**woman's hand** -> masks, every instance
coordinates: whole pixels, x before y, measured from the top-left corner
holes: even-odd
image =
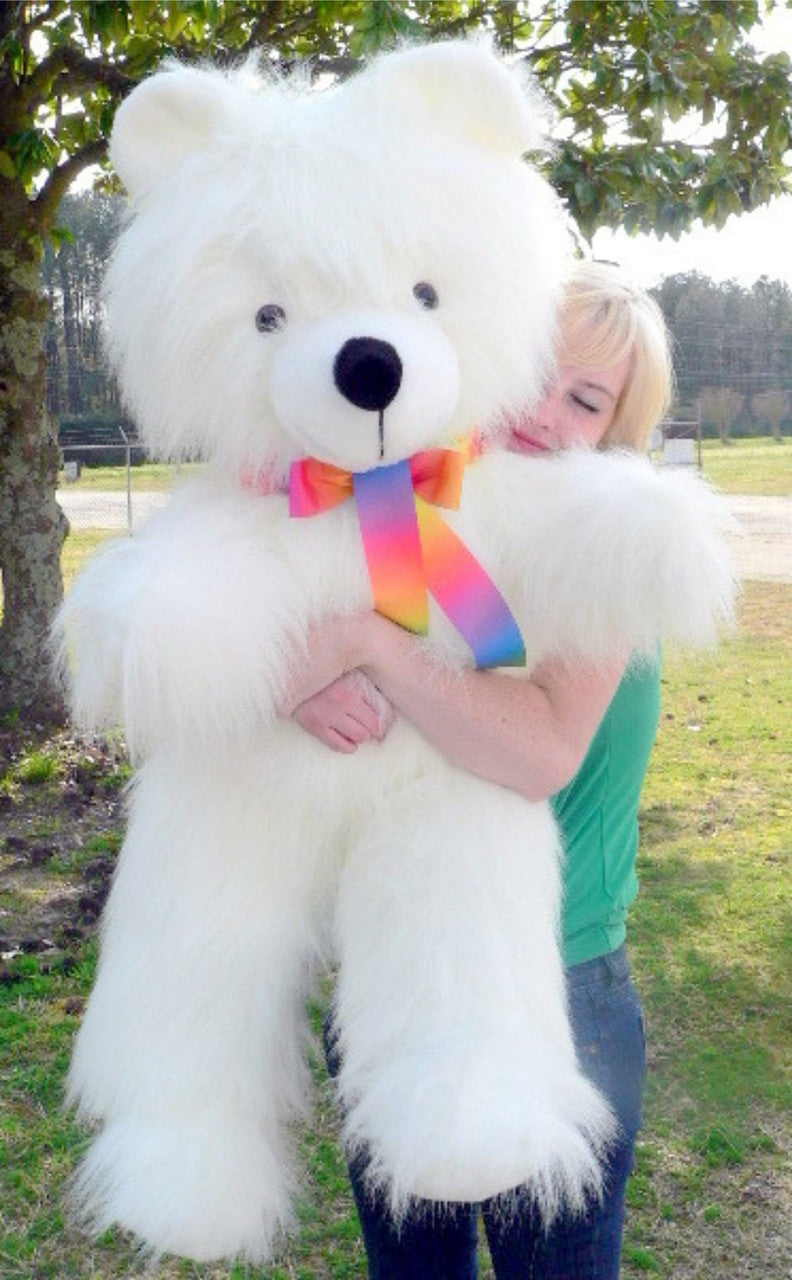
[[[372,612],[329,618],[311,628],[306,647],[292,673],[287,690],[280,707],[280,714],[286,718],[294,718],[305,730],[336,751],[351,753],[363,742],[383,739],[395,717],[393,706],[380,692],[373,680],[358,669],[369,654],[373,638],[377,635],[377,618]]]
[[[363,742],[380,741],[384,738],[395,718],[394,709],[369,678],[359,671],[352,671],[341,676],[297,707],[292,716],[304,729],[333,750],[344,753],[353,753]]]
[[[359,614],[334,616],[312,626],[307,637],[305,649],[296,655],[285,692],[279,706],[279,714],[284,718],[291,718],[298,708],[325,690],[341,677],[363,665],[366,648],[364,640],[369,614]]]

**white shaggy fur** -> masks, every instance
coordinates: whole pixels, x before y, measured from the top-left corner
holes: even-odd
[[[118,112],[111,153],[135,203],[108,278],[110,341],[125,395],[149,444],[173,458],[200,450],[209,464],[139,535],[98,555],[68,596],[57,629],[77,722],[91,730],[121,720],[139,767],[131,795],[129,828],[103,924],[100,969],[74,1053],[68,1096],[100,1130],[78,1180],[78,1198],[97,1229],[119,1221],[157,1252],[265,1258],[290,1220],[295,1176],[290,1129],[306,1108],[304,999],[317,959],[334,951],[340,964],[335,1023],[343,1060],[340,1081],[348,1144],[369,1149],[373,1181],[386,1187],[397,1213],[414,1197],[476,1200],[526,1183],[547,1218],[599,1188],[599,1158],[613,1128],[606,1104],[578,1070],[569,1027],[558,944],[559,844],[550,810],[457,770],[400,720],[382,745],[336,756],[275,712],[313,621],[372,604],[353,504],[304,520],[289,519],[286,497],[246,491],[240,473],[263,466],[282,478],[291,460],[309,453],[355,470],[378,465],[378,414],[353,407],[333,385],[333,358],[348,337],[371,335],[399,349],[403,384],[384,416],[385,462],[456,438],[537,396],[551,362],[554,304],[566,267],[566,238],[554,197],[520,154],[537,143],[535,102],[486,47],[454,43],[387,55],[344,88],[323,93],[175,67],[140,85]],[[467,469],[461,510],[447,516],[504,591],[524,631],[530,667],[552,652],[596,658],[628,650],[653,652],[659,638],[705,643],[731,611],[731,581],[718,538],[716,500],[694,480],[659,475],[638,458],[580,453],[546,461],[491,454]],[[470,656],[444,617],[434,611],[428,644],[451,681]],[[258,332],[257,310],[274,302],[287,314],[280,332]],[[438,289],[438,309],[421,311],[412,287],[426,280]]]

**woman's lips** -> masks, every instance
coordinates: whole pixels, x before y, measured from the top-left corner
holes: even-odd
[[[512,429],[511,435],[512,441],[512,448],[519,452],[537,454],[543,454],[551,452],[550,446],[531,435],[521,430],[516,429]]]

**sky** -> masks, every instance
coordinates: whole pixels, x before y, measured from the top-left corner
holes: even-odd
[[[603,229],[595,233],[592,244],[594,257],[619,262],[640,286],[651,287],[665,276],[695,270],[717,281],[734,279],[748,288],[762,275],[792,283],[792,196],[784,196],[748,214],[730,217],[722,229],[704,228],[700,223],[676,242],[669,237],[632,236]],[[750,37],[758,49],[768,52],[784,51],[792,55],[792,5],[786,3],[772,11]]]
[[[620,231],[612,232],[602,229],[595,233],[592,244],[593,257],[619,263],[640,286],[651,287],[666,276],[695,270],[719,282],[732,279],[749,288],[761,275],[785,281],[792,287],[792,196],[786,196],[740,217],[732,215],[721,230],[698,226],[675,241],[668,237],[641,236],[631,237]]]

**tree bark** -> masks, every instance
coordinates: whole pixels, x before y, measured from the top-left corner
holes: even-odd
[[[41,285],[40,232],[32,220],[29,202],[20,183],[0,177],[0,571],[4,595],[0,643],[0,712],[16,708],[29,715],[48,719],[61,713],[61,701],[50,675],[48,636],[54,614],[62,599],[61,551],[68,524],[55,498],[59,455],[56,432],[46,411],[44,346],[48,304]]]

